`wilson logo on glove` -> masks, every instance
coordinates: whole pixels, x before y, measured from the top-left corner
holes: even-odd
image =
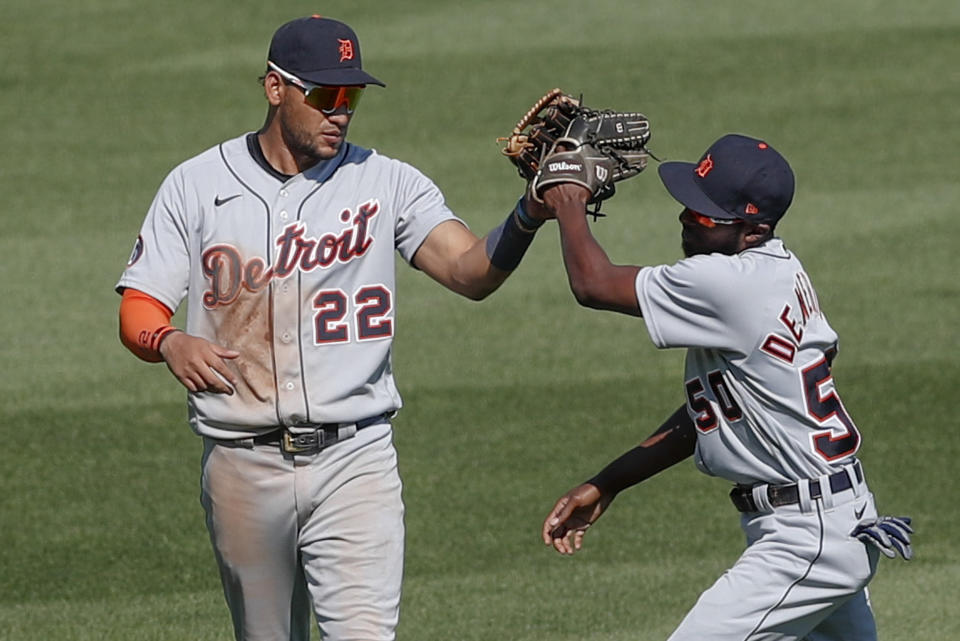
[[[563,161],[559,162],[548,163],[549,172],[571,172],[578,173],[583,170],[582,164],[576,164]]]

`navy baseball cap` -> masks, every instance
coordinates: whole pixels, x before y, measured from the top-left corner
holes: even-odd
[[[766,142],[738,134],[728,134],[715,141],[697,163],[679,162],[666,162],[661,164],[658,170],[661,180],[671,195],[684,206],[706,216],[718,219],[740,219],[760,223],[776,223],[786,212],[792,201],[795,185],[794,175],[787,161]]]
[[[332,86],[373,84],[382,86],[386,85],[362,70],[359,42],[355,33],[346,23],[316,15],[293,20],[279,27],[272,38],[267,59],[285,71],[311,83]]]

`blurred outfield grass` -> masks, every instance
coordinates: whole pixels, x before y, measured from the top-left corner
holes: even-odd
[[[0,133],[7,147],[0,163],[3,200],[0,413],[0,640],[226,639],[231,632],[197,498],[200,444],[186,427],[183,395],[163,367],[139,363],[116,340],[116,282],[153,194],[166,172],[185,158],[263,122],[264,104],[256,82],[273,29],[289,18],[315,12],[344,19],[359,31],[366,67],[389,86],[368,91],[350,139],[418,166],[443,188],[451,206],[481,234],[504,217],[522,186],[495,143],[539,95],[554,85],[583,95],[589,105],[645,111],[654,124],[653,150],[662,158],[693,159],[718,135],[732,130],[766,138],[788,157],[798,175],[798,195],[779,231],[806,264],[842,345],[834,373],[847,406],[865,434],[861,454],[881,509],[915,517],[917,557],[911,564],[884,562],[871,588],[883,640],[960,639],[960,626],[952,604],[960,574],[956,496],[958,353],[957,163],[960,144],[960,4],[944,1],[892,2],[529,2],[209,2],[148,5],[130,0],[89,0],[83,3],[12,0],[0,25]],[[688,462],[621,496],[574,559],[560,559],[537,542],[540,520],[558,495],[643,438],[680,402],[681,353],[655,351],[637,320],[578,308],[566,286],[554,227],[546,227],[515,276],[487,302],[470,304],[402,266],[395,368],[407,404],[395,423],[407,506],[408,556],[400,634],[403,639],[665,639],[702,590],[738,556],[743,542],[723,482],[700,475]],[[594,230],[616,262],[670,262],[679,256],[677,209],[652,172],[622,185]],[[536,25],[565,15],[563,30]]]

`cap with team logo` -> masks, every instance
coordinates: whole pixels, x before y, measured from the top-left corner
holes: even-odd
[[[703,215],[718,219],[740,219],[760,223],[776,223],[786,212],[792,201],[795,185],[794,175],[787,161],[766,142],[738,134],[728,134],[715,141],[697,163],[679,162],[666,162],[661,164],[658,171],[662,181],[672,196],[686,207]]]
[[[346,23],[315,15],[293,20],[281,26],[274,34],[269,49],[268,60],[285,71],[313,84],[334,86],[374,84],[382,86],[386,85],[362,70],[359,42],[355,33]]]

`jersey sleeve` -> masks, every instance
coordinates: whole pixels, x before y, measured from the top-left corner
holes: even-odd
[[[650,338],[658,348],[690,347],[732,350],[738,349],[747,330],[744,325],[748,320],[749,304],[742,300],[750,285],[739,275],[735,259],[718,255],[707,255],[684,259],[674,264],[641,268],[635,282],[640,307]]]
[[[400,197],[397,202],[399,207],[395,231],[395,244],[398,252],[411,265],[414,256],[431,231],[439,224],[448,220],[455,220],[465,225],[448,207],[440,190],[429,178],[413,167],[404,163],[400,163],[403,171],[400,183]]]
[[[169,174],[161,185],[146,216],[125,270],[116,286],[116,290],[122,293],[125,288],[137,289],[155,298],[168,308],[175,311],[186,294],[189,281],[189,236],[184,204],[185,190],[181,171],[177,168]]]

